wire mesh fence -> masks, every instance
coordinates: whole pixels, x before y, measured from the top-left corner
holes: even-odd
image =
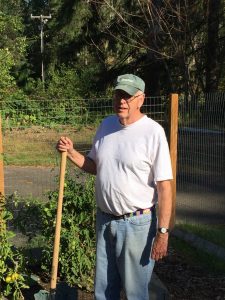
[[[73,141],[76,149],[83,153],[87,153],[90,150],[93,138],[97,128],[103,118],[113,114],[113,104],[111,99],[107,98],[99,99],[61,99],[61,101],[52,99],[30,100],[5,101],[0,102],[2,121],[4,160],[5,194],[8,199],[23,198],[25,202],[35,198],[45,201],[48,199],[48,193],[58,188],[57,178],[59,171],[59,166],[60,156],[56,149],[56,144],[60,136],[69,136]],[[146,98],[142,108],[143,112],[163,125],[166,130],[168,121],[168,96]],[[77,180],[82,180],[86,175],[75,168],[72,163],[68,163],[68,172],[75,176],[79,175]],[[15,239],[19,244],[19,238]],[[14,207],[14,215],[16,211]]]
[[[98,99],[63,99],[59,100],[49,99],[6,101],[0,102],[2,118],[3,142],[4,154],[5,192],[7,196],[14,194],[18,197],[46,199],[48,192],[57,188],[57,182],[56,178],[59,172],[59,155],[55,148],[56,143],[60,136],[69,136],[74,142],[77,149],[83,153],[87,153],[90,149],[93,137],[99,124],[104,117],[113,114],[113,107],[111,98],[100,98]],[[184,222],[225,223],[225,197],[224,193],[225,185],[225,96],[224,92],[199,96],[194,96],[186,98],[180,95],[179,100],[179,126],[177,172],[177,211],[176,216],[178,222]],[[142,109],[145,114],[162,124],[168,134],[168,97],[151,97],[146,99]],[[78,171],[69,163],[70,172]],[[79,173],[80,179],[85,174]]]
[[[23,202],[27,202],[37,198],[44,203],[49,201],[49,192],[58,189],[57,177],[59,173],[60,156],[55,147],[60,136],[69,136],[74,142],[77,149],[83,153],[87,153],[90,149],[95,132],[102,119],[107,116],[113,114],[112,100],[107,98],[89,99],[34,100],[0,101],[0,107],[1,113],[4,156],[5,193],[8,207],[12,209],[15,216],[23,210]],[[177,175],[177,201],[176,212],[177,222],[198,223],[225,223],[225,93],[186,98],[180,95],[179,104],[179,121]],[[168,96],[147,98],[142,109],[144,113],[160,123],[168,135],[169,121]],[[29,245],[28,239],[21,234],[20,230],[8,224],[15,232],[14,245],[29,248],[41,245],[38,240]],[[75,168],[72,164],[68,164],[68,172],[78,181],[82,183],[87,179],[86,175]],[[31,210],[29,222],[31,233],[38,228],[37,224],[32,224],[33,216],[38,212]],[[10,204],[20,197],[22,201],[17,207]]]
[[[104,117],[113,114],[112,101],[108,99],[83,100],[79,99],[64,99],[58,103],[51,100],[46,100],[30,101],[24,104],[22,100],[12,104],[8,104],[8,109],[2,109],[3,129],[3,141],[5,157],[4,158],[6,165],[12,165],[27,166],[31,165],[36,166],[42,166],[55,165],[57,157],[54,146],[60,135],[71,135],[79,150],[87,152],[90,148],[92,139],[99,124]],[[146,99],[145,105],[143,107],[144,112],[151,117],[162,123],[166,121],[165,114],[165,97],[155,97]],[[48,158],[48,154],[51,149],[52,156]],[[5,106],[0,103],[0,108]]]
[[[178,147],[177,182],[177,222],[216,224],[225,224],[225,93],[215,93],[198,96],[191,96],[187,98],[181,96],[179,100],[179,124]]]

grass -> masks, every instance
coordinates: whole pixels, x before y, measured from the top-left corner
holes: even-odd
[[[192,265],[199,266],[211,273],[223,275],[225,272],[225,261],[212,255],[205,252],[203,248],[202,250],[196,248],[188,243],[176,237],[172,236],[170,241],[172,246],[178,253],[184,257],[187,263]],[[176,227],[177,228],[196,235],[225,249],[225,225],[213,225],[191,224],[177,224]]]
[[[193,266],[198,266],[205,270],[206,271],[216,275],[220,275],[224,276],[225,272],[225,261],[205,252],[195,248],[188,243],[178,238],[172,236],[170,239],[170,243],[172,247],[176,250],[176,252],[182,256],[187,264],[189,264]]]
[[[179,229],[195,234],[200,237],[215,244],[224,248],[225,250],[225,224],[217,225],[206,225],[196,224],[198,225],[192,224],[179,224],[175,226],[177,227],[175,228]]]
[[[60,136],[68,136],[75,142],[77,147],[80,151],[84,151],[90,148],[91,142],[96,129],[93,127],[88,127],[74,128],[67,126],[62,127],[53,129],[40,127],[38,126],[34,126],[30,128],[6,130],[3,135],[4,163],[5,165],[32,166],[55,166],[56,164],[58,154],[56,148],[56,144]]]

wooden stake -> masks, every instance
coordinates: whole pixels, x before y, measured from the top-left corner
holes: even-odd
[[[4,174],[3,157],[3,148],[2,133],[1,118],[1,114],[0,117],[0,196],[4,196]]]
[[[0,116],[0,231],[1,231],[5,228],[4,223],[1,217],[2,210],[3,210],[5,206],[4,189],[4,173],[3,156],[3,148],[2,133],[1,118],[1,114]]]
[[[53,253],[52,266],[51,274],[50,291],[50,299],[55,299],[57,279],[58,261],[59,254],[61,225],[62,213],[63,201],[64,185],[66,168],[67,152],[62,152],[61,157],[60,173],[59,188],[58,202],[56,220],[55,234],[54,245]]]

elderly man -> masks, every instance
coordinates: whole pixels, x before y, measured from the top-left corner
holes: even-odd
[[[57,145],[58,151],[67,151],[68,157],[75,165],[87,172],[96,175],[97,229],[95,292],[95,300],[119,300],[121,288],[125,291],[128,300],[149,300],[149,285],[155,261],[164,257],[167,252],[169,228],[172,202],[170,181],[172,177],[171,164],[168,145],[163,128],[156,122],[144,115],[141,110],[145,97],[145,82],[140,78],[132,74],[118,76],[114,91],[114,107],[115,115],[107,117],[103,120],[96,133],[91,150],[86,157],[75,150],[72,141],[66,137],[61,137]],[[158,202],[158,214],[157,218],[155,206]]]

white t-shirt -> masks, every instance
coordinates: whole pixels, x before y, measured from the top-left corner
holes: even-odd
[[[116,215],[121,215],[141,209],[150,208],[157,200],[156,186],[155,182],[173,179],[172,174],[171,163],[168,145],[163,128],[156,122],[146,116],[127,126],[122,126],[116,115],[105,118],[98,129],[90,152],[87,156],[95,161],[97,167],[96,184],[96,196],[97,206],[104,212]]]

